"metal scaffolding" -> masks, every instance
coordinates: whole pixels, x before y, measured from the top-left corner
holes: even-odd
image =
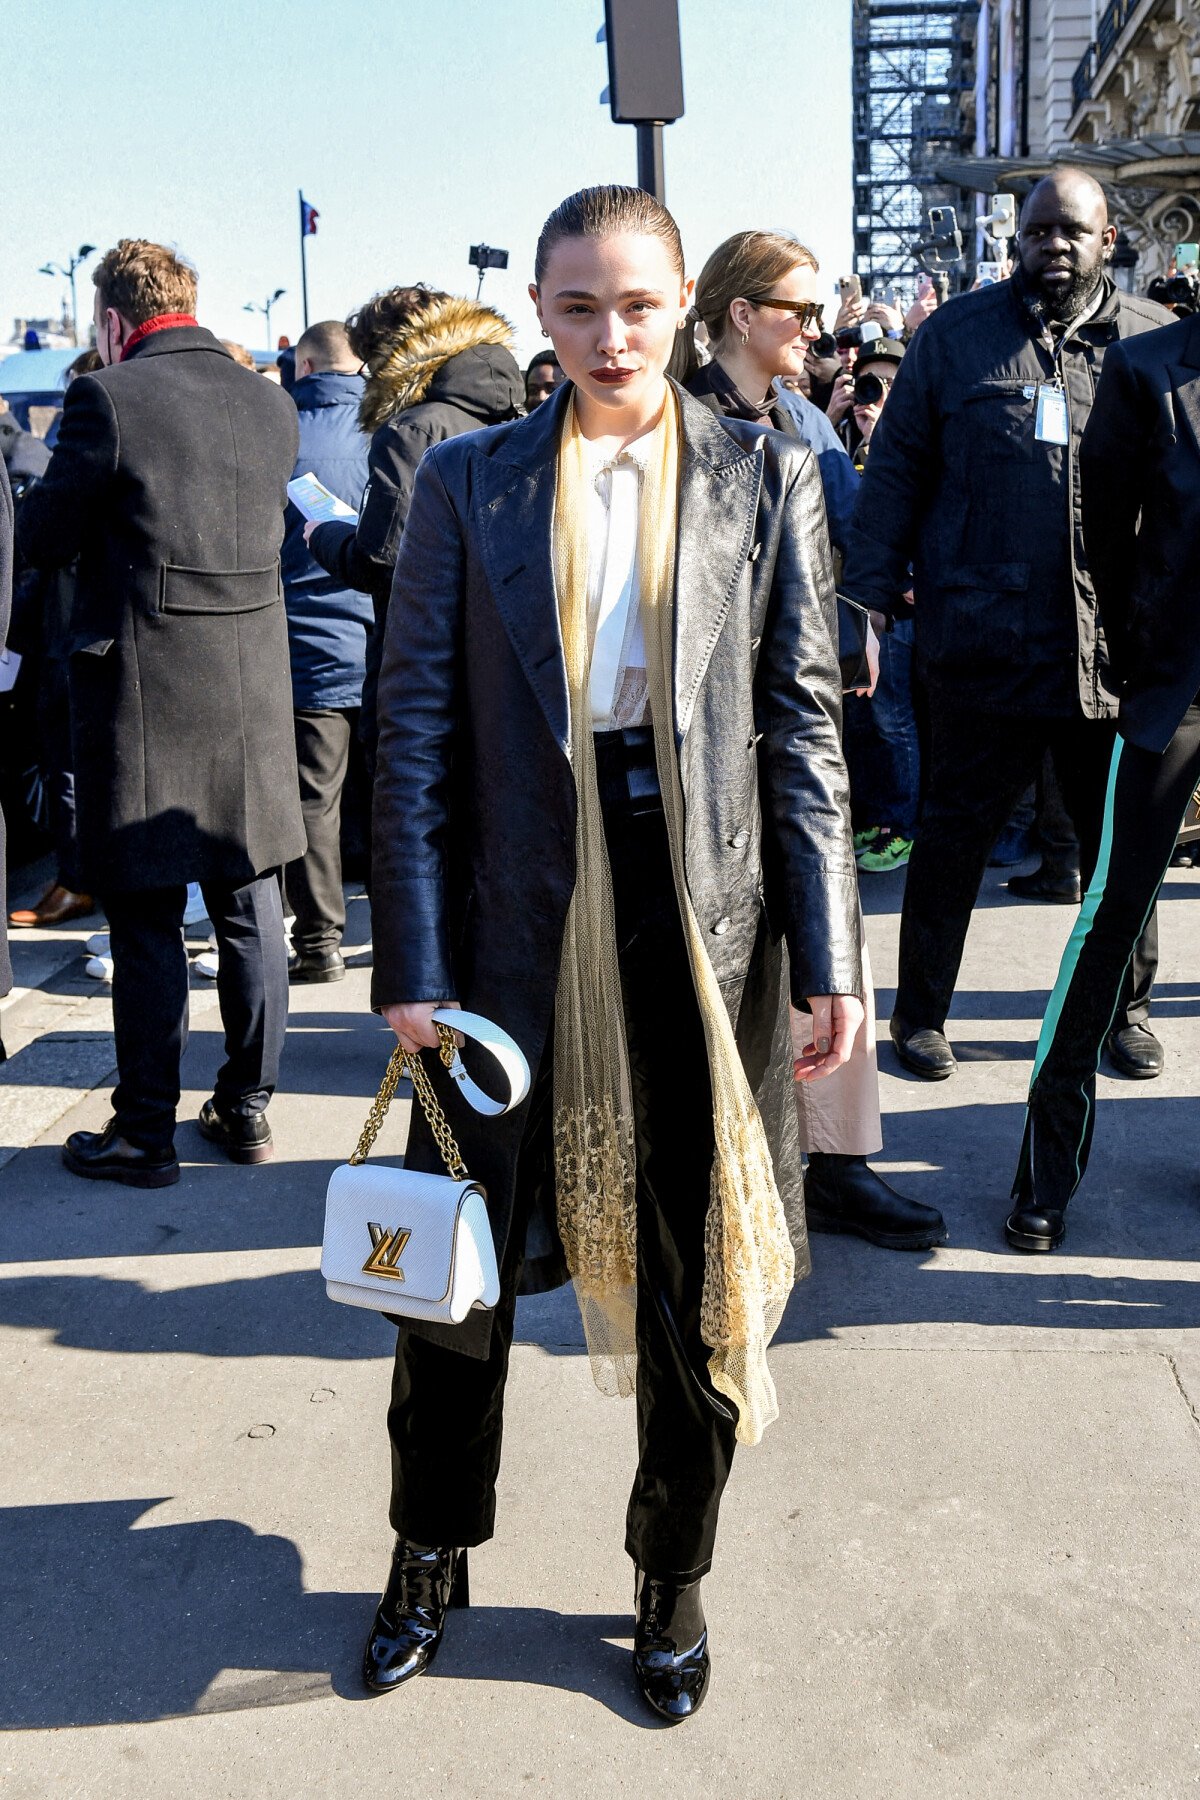
[[[927,236],[927,211],[932,206],[954,206],[963,231],[967,261],[958,277],[973,278],[973,204],[958,190],[937,181],[932,168],[939,155],[969,151],[975,27],[979,0],[932,5],[912,0],[853,0],[854,264],[865,291],[892,283],[909,293],[919,265],[912,246]]]

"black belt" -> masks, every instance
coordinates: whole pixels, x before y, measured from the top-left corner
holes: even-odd
[[[606,809],[617,808],[634,813],[661,810],[662,804],[656,764],[653,729],[648,726],[623,730],[594,732],[593,736],[597,766],[598,787],[602,806]]]

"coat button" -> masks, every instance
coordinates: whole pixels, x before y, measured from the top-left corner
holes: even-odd
[[[736,849],[744,848],[749,843],[749,833],[745,830],[738,830],[728,840],[730,846]]]
[[[732,921],[729,917],[723,917],[712,925],[711,929],[712,935],[722,935],[730,929]]]

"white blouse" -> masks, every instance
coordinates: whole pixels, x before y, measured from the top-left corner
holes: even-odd
[[[640,605],[638,552],[642,481],[653,436],[651,432],[611,457],[585,442],[590,471],[588,531],[589,553],[589,629],[592,647],[589,690],[593,730],[630,729],[646,723],[648,697],[645,650]]]

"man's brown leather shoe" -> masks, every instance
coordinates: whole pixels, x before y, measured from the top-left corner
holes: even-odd
[[[16,927],[45,927],[63,924],[93,914],[96,909],[94,898],[85,894],[77,894],[55,882],[34,908],[17,909],[9,913],[9,923]]]

